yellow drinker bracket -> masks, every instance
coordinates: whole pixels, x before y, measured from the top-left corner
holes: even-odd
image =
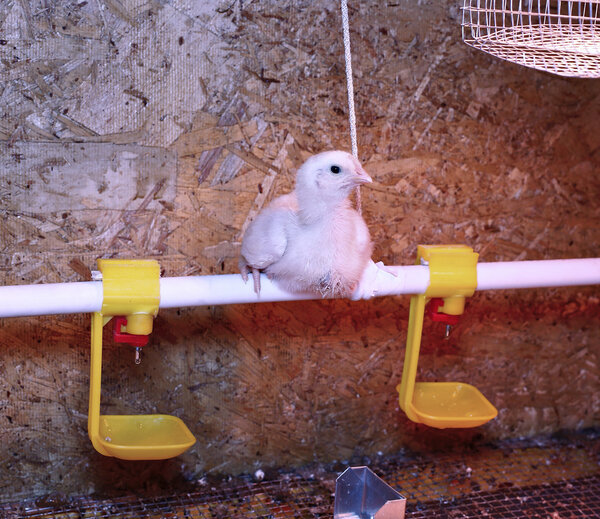
[[[464,309],[465,298],[473,294],[477,286],[477,262],[478,256],[471,248],[461,245],[427,246],[419,245],[417,252],[417,264],[429,265],[430,283],[425,293],[412,296],[411,299],[406,351],[401,383],[398,387],[400,406],[410,420],[437,428],[462,428],[479,426],[496,417],[498,411],[475,386],[460,382],[415,382],[422,334],[425,306],[429,298],[443,298],[443,305],[438,311],[451,315],[461,315]]]
[[[100,415],[102,360],[102,338],[104,325],[115,316],[126,316],[126,334],[141,336],[151,334],[153,319],[157,314],[160,298],[159,280],[160,268],[158,262],[151,260],[122,260],[100,259],[97,264],[102,275],[103,289],[103,303],[101,311],[92,314],[91,337],[90,395],[88,419],[88,434],[95,449],[101,454],[129,460],[154,460],[174,457],[182,453],[195,443],[195,438],[179,418],[168,415]]]

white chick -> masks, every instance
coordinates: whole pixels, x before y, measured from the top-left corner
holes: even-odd
[[[298,169],[295,190],[276,199],[258,215],[248,228],[243,238],[239,265],[243,279],[247,281],[249,271],[253,273],[255,293],[260,292],[260,271],[262,270],[282,288],[292,292],[315,292],[328,297],[342,296],[347,297],[353,293],[371,256],[372,245],[368,229],[362,217],[352,208],[348,197],[357,185],[373,182],[371,178],[352,155],[341,151],[329,151],[312,156]]]

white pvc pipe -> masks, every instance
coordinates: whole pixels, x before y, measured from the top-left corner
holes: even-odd
[[[226,275],[171,277],[160,279],[160,308],[247,303],[319,299],[315,294],[292,294],[280,289],[265,276],[261,276],[261,292],[258,296],[254,293],[252,281],[244,282],[239,274]],[[477,265],[478,290],[545,287],[600,284],[600,258],[483,263]],[[8,286],[0,287],[0,317],[11,317],[93,312],[101,310],[103,294],[102,281]],[[429,284],[429,271],[427,266],[385,266],[371,262],[365,272],[353,299],[368,299],[375,296],[399,295],[424,293]]]
[[[7,286],[0,287],[0,317],[13,317],[77,313],[87,313],[101,310],[103,295],[102,282],[96,281],[86,282],[63,283]]]
[[[477,265],[478,290],[570,286],[600,284],[600,258],[582,259],[548,260],[511,262],[483,263]]]
[[[318,294],[309,293],[301,294],[288,292],[280,288],[265,276],[261,275],[261,288],[259,296],[254,293],[252,279],[245,284],[239,274],[229,274],[225,275],[197,276],[162,278],[160,282],[160,308],[188,306],[219,305],[226,304],[287,301],[298,300],[321,299]],[[411,294],[424,292],[429,284],[429,272],[426,266],[387,267],[383,270],[371,261],[364,274],[360,285],[352,299],[368,299],[375,296]]]

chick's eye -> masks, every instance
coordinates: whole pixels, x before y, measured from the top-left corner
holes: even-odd
[[[330,171],[335,174],[339,174],[341,170],[341,168],[340,167],[336,165],[332,165],[330,168]]]

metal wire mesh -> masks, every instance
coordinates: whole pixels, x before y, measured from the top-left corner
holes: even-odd
[[[331,491],[319,486],[318,480],[310,480],[298,475],[292,475],[281,479],[260,483],[238,480],[231,484],[208,487],[205,490],[155,498],[140,498],[133,496],[101,500],[85,497],[66,499],[64,503],[39,506],[39,500],[11,507],[6,506],[4,511],[7,515],[2,515],[2,507],[0,507],[0,517],[48,519],[58,517],[62,519],[113,518],[126,519],[151,518],[204,519],[247,518],[251,519],[266,518],[278,519],[326,517],[332,515]]]
[[[467,44],[500,58],[522,65],[564,76],[595,78],[600,77],[600,0],[464,0],[462,28],[463,40]]]
[[[570,518],[600,518],[600,476],[593,477],[536,486],[503,489],[496,492],[479,492],[461,498],[417,505],[412,513],[406,515],[412,519],[432,519],[493,517],[502,519],[523,518],[565,519]]]
[[[432,456],[405,455],[377,460],[365,460],[381,478],[408,498],[406,519],[437,518],[542,518],[547,519],[600,518],[600,435],[596,433],[565,440],[533,440],[511,441],[461,452]],[[311,469],[282,474],[269,481],[255,482],[249,477],[242,477],[214,484],[207,484],[190,492],[153,498],[130,496],[108,499],[53,497],[32,500],[16,504],[0,505],[0,518],[72,519],[95,518],[259,519],[332,518],[335,480],[340,469],[311,467]]]

